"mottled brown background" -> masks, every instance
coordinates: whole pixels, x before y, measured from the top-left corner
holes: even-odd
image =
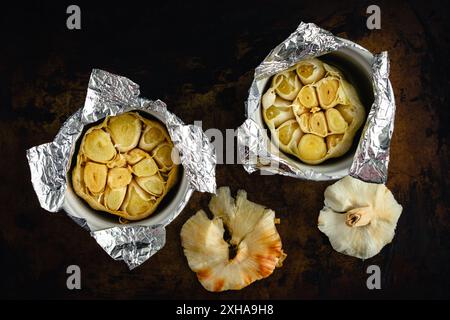
[[[370,31],[365,27],[366,7],[374,2],[275,1],[241,2],[219,6],[176,4],[150,5],[128,2],[119,3],[82,4],[82,31],[70,31],[65,28],[67,4],[35,2],[2,9],[0,25],[0,178],[1,229],[0,240],[1,297],[10,298],[132,298],[280,299],[353,298],[449,298],[450,245],[449,140],[449,41],[447,13],[442,3],[431,1],[410,3],[389,1],[378,3],[382,11],[382,30]],[[244,120],[243,108],[254,69],[270,50],[289,35],[302,20],[315,23],[338,35],[354,41],[374,52],[389,50],[391,61],[391,79],[397,101],[397,115],[392,143],[388,185],[404,208],[394,241],[375,257],[365,262],[334,252],[326,237],[317,230],[316,221],[323,202],[323,191],[331,182],[310,182],[279,176],[248,175],[240,165],[220,165],[217,169],[217,185],[229,185],[234,190],[246,188],[250,199],[275,209],[282,220],[279,230],[288,257],[283,268],[275,271],[273,275],[240,291],[212,294],[204,290],[188,267],[180,245],[179,231],[186,219],[208,203],[209,195],[196,193],[178,219],[168,227],[166,247],[131,273],[123,263],[113,261],[90,236],[62,213],[52,214],[40,208],[31,185],[25,150],[32,146],[51,141],[66,118],[83,104],[90,71],[94,67],[125,75],[140,84],[143,96],[161,99],[187,123],[203,119],[204,128],[237,128]],[[374,292],[366,288],[366,267],[371,264],[380,265],[382,272],[382,290]],[[82,268],[82,291],[66,290],[66,266],[76,264]]]

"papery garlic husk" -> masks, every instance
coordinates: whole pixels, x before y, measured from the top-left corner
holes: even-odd
[[[305,60],[299,62],[296,66],[296,71],[302,83],[305,85],[314,83],[321,79],[325,74],[325,70],[323,64],[320,60],[316,59],[311,59]]]
[[[274,105],[275,100],[277,96],[276,97],[275,89],[272,87],[267,90],[267,91],[262,97],[262,105],[264,109],[266,109]]]
[[[280,237],[275,226],[275,213],[271,210],[247,200],[247,194],[244,190],[239,190],[235,201],[231,196],[229,187],[222,187],[217,190],[217,194],[210,201],[209,208],[214,216],[211,220],[202,209],[186,221],[182,228],[181,233],[182,246],[190,268],[196,273],[199,281],[206,290],[214,292],[229,290],[240,290],[253,282],[267,277],[273,273],[275,267],[279,267],[286,256],[283,251]],[[224,239],[225,226],[231,237],[228,244]],[[236,249],[236,255],[230,258],[230,245]]]
[[[75,193],[87,202],[93,209],[107,212],[129,220],[140,220],[149,216],[155,211],[162,200],[175,184],[178,178],[178,165],[174,164],[171,158],[173,144],[164,126],[155,120],[145,118],[137,113],[129,112],[116,116],[108,117],[101,123],[89,129],[82,139],[75,166],[72,172],[72,185]],[[149,151],[137,148],[139,142]],[[140,140],[141,136],[146,138]]]
[[[296,74],[295,70],[288,70],[278,74],[273,77],[272,86],[277,94],[282,98],[286,100],[292,100],[296,98],[302,86],[300,81]]]
[[[397,223],[402,211],[402,207],[395,199],[392,193],[385,185],[369,183],[347,176],[327,188],[324,194],[325,198],[324,207],[319,214],[318,223],[318,229],[327,235],[333,248],[337,251],[357,258],[368,259],[378,254],[385,245],[391,242],[394,236]]]

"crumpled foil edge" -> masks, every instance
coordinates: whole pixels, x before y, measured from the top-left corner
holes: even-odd
[[[396,109],[394,97],[389,80],[389,76],[390,66],[387,52],[383,52],[375,56],[372,64],[374,95],[374,101],[361,136],[349,174],[355,178],[359,179],[366,182],[384,184],[387,182],[390,145],[394,128],[395,112]]]
[[[166,231],[164,227],[159,225],[154,226],[113,227],[109,229],[101,230],[91,233],[92,237],[94,237],[99,245],[115,260],[121,260],[126,262],[130,270],[134,269],[148,259],[165,245]]]
[[[309,180],[335,180],[342,177],[319,172],[313,169],[303,170],[278,156],[279,152],[269,139],[265,128],[254,121],[256,112],[259,112],[261,95],[263,88],[258,88],[258,82],[292,66],[300,60],[316,57],[339,49],[343,47],[353,47],[367,52],[367,50],[355,43],[344,41],[312,23],[303,23],[284,41],[272,50],[259,66],[255,70],[254,79],[249,90],[249,95],[245,105],[247,119],[238,129],[238,153],[241,162],[247,172],[251,173],[258,170]],[[375,57],[372,66],[373,74],[373,83],[375,99],[371,109],[351,167],[350,173],[355,177],[367,182],[382,183],[387,180],[387,171],[389,159],[389,147],[394,124],[395,106],[394,97],[390,86],[387,53],[383,52]]]
[[[139,97],[139,86],[128,78],[120,76],[98,69],[93,69],[89,81],[85,104],[65,121],[55,138],[54,141],[30,148],[26,153],[31,173],[32,184],[42,208],[51,212],[57,212],[63,207],[67,188],[67,173],[70,168],[75,145],[83,130],[84,126],[95,122],[109,115],[115,115],[133,110],[151,111],[160,115],[167,127],[189,182],[189,186],[182,199],[170,217],[163,225],[145,226],[138,225],[124,226],[119,226],[103,230],[91,231],[86,220],[67,213],[67,215],[79,225],[90,232],[100,246],[115,260],[123,260],[131,270],[144,262],[165,245],[165,226],[175,219],[185,206],[194,190],[205,192],[215,193],[216,188],[215,173],[216,157],[214,147],[200,127],[193,125],[186,125],[175,115],[167,110],[165,103],[159,100],[154,101]]]

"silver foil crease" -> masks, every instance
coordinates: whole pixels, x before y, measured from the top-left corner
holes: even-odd
[[[166,237],[165,228],[161,226],[148,227],[140,226],[136,226],[132,227],[114,227],[109,229],[96,231],[91,234],[96,240],[99,245],[115,260],[123,260],[131,270],[138,266],[149,258],[164,246]]]
[[[390,145],[394,127],[395,111],[396,107],[394,102],[392,89],[389,82],[389,72],[390,66],[387,52],[383,52],[375,56],[372,66],[373,76],[374,97],[375,97],[373,105],[369,113],[367,121],[350,170],[350,175],[361,180],[368,182],[385,184],[387,182]]]
[[[250,173],[258,170],[310,180],[334,180],[343,176],[335,176],[309,169],[301,169],[279,156],[279,150],[273,150],[273,145],[269,140],[266,129],[255,121],[255,114],[260,111],[260,102],[263,88],[259,85],[260,81],[292,66],[301,60],[316,57],[346,47],[356,48],[368,52],[363,47],[335,36],[329,32],[311,23],[301,23],[296,30],[283,42],[272,50],[264,60],[255,70],[254,79],[249,90],[249,95],[245,106],[247,119],[238,129],[238,155],[246,171]],[[387,53],[383,53],[375,57],[372,65],[373,75],[373,84],[375,99],[371,109],[351,167],[351,175],[367,182],[382,183],[387,180],[387,170],[389,159],[389,148],[394,122],[395,106],[393,93],[390,86]]]
[[[152,226],[144,226],[136,225],[115,227],[98,231],[92,231],[84,219],[67,214],[78,224],[89,231],[103,249],[112,257],[117,260],[124,260],[130,269],[140,265],[165,245],[165,226],[178,216],[187,203],[194,190],[215,193],[216,188],[215,175],[216,160],[214,147],[199,126],[186,125],[176,116],[167,110],[166,104],[159,100],[153,101],[139,97],[140,92],[137,84],[124,77],[112,74],[102,70],[93,69],[89,82],[85,105],[71,116],[61,127],[53,142],[40,145],[27,150],[27,156],[30,168],[32,184],[42,208],[52,212],[57,212],[63,207],[67,186],[67,174],[77,141],[85,125],[95,122],[109,115],[115,115],[133,110],[138,110],[154,112],[158,114],[166,125],[174,145],[178,151],[181,163],[189,182],[189,187],[184,195],[184,199],[178,203],[177,207],[162,225]]]
[[[81,122],[81,109],[66,120],[57,134],[53,142],[40,145],[29,149],[26,154],[30,168],[32,184],[40,203],[41,207],[51,212],[57,212],[62,207],[66,190],[66,172],[70,164],[72,150],[82,130],[83,126]]]

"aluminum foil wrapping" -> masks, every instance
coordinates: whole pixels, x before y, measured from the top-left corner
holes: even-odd
[[[336,175],[320,172],[318,170],[301,168],[286,157],[271,143],[265,128],[256,121],[257,115],[260,111],[260,103],[264,88],[262,84],[264,80],[292,66],[301,60],[320,56],[346,47],[368,52],[366,49],[352,42],[335,36],[329,32],[311,23],[301,23],[296,30],[283,42],[271,51],[261,64],[256,68],[253,80],[246,103],[246,113],[247,119],[238,129],[238,153],[245,170],[250,173],[258,170],[310,180],[334,180],[342,177],[342,174]],[[389,73],[387,52],[375,56],[372,64],[373,80],[373,87],[375,99],[371,109],[351,167],[350,175],[367,182],[384,183],[387,179],[387,170],[389,159],[389,147],[394,124],[395,106],[394,98],[388,77]]]
[[[363,181],[375,183],[386,183],[388,172],[389,154],[390,144],[394,127],[395,111],[395,104],[394,97],[391,86],[389,82],[389,61],[387,53],[384,52],[375,56],[372,64],[374,95],[375,99],[372,107],[369,113],[367,121],[350,170],[350,175]]]
[[[62,209],[67,195],[67,175],[74,152],[76,143],[82,132],[84,127],[109,115],[114,115],[133,110],[139,110],[156,113],[160,116],[167,128],[175,147],[178,151],[183,168],[189,182],[189,186],[173,212],[161,223],[157,225],[145,226],[139,225],[119,226],[101,230],[91,230],[88,222],[84,219],[67,213],[75,222],[90,232],[97,242],[113,259],[125,261],[130,269],[140,265],[165,245],[165,226],[178,216],[187,203],[193,191],[216,193],[215,172],[216,159],[214,147],[199,126],[186,125],[175,115],[167,110],[166,105],[160,100],[153,101],[139,97],[140,92],[137,84],[126,78],[100,70],[94,69],[91,74],[84,106],[76,112],[65,122],[52,142],[40,145],[26,151],[31,173],[31,180],[41,206],[51,212],[56,212]]]

